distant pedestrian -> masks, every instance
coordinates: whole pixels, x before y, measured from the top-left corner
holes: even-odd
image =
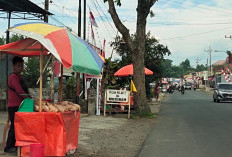
[[[158,101],[159,95],[159,84],[158,84],[155,86],[154,93],[156,101]]]

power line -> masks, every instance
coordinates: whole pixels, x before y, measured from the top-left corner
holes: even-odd
[[[115,29],[114,28],[111,24],[111,23],[108,19],[105,13],[100,9],[105,17],[106,19],[109,23],[111,27],[114,31],[116,33]],[[95,0],[99,7],[101,8],[101,7],[97,1],[98,0]]]
[[[205,25],[223,25],[232,24],[232,22],[224,22],[218,23],[220,22],[216,23],[189,23],[181,22],[175,21],[177,22],[172,21],[174,22],[168,23],[162,22],[164,23],[160,22],[162,23],[157,22],[157,23],[152,22],[148,22],[149,24],[154,25],[175,25],[179,26],[188,25],[192,26],[195,25],[193,26],[198,25],[200,26]]]
[[[182,38],[194,36],[205,34],[206,34],[219,31],[229,29],[231,29],[232,27],[228,27],[226,28],[213,30],[211,31],[204,32],[193,34],[181,36],[173,37],[172,38],[160,39],[161,40],[168,40]]]
[[[56,4],[52,3],[51,5],[56,5],[58,7],[68,10],[68,11],[72,11],[78,13],[78,10],[71,9],[63,6],[60,6]],[[73,14],[71,12],[69,13]]]
[[[197,9],[201,12],[209,14],[219,14],[223,15],[227,14],[228,16],[232,13],[231,12],[224,10],[219,11],[221,12],[216,12],[215,11],[215,9],[212,9],[215,8],[220,9],[222,8],[218,7],[211,6],[207,5],[210,7],[214,7],[213,8],[207,8],[207,7],[197,5],[199,6],[197,6],[193,5],[196,4],[196,3],[192,4],[184,3],[182,3],[178,1],[171,0],[171,2],[172,2],[176,4],[181,4],[179,5],[177,5],[171,4],[177,7],[181,7],[180,5],[185,6],[195,7]],[[215,12],[213,12],[205,12],[206,10],[210,10]],[[204,3],[198,3],[199,4],[206,4]],[[201,10],[199,9],[203,9],[203,11]]]
[[[102,9],[98,9],[98,8],[94,1],[91,1],[95,8],[97,12],[97,13],[102,21],[102,23],[104,26],[104,27],[110,36],[112,36],[111,32],[112,34],[112,31],[109,31],[107,26],[105,25],[108,24],[103,21],[105,21],[102,16],[98,10],[102,11],[100,10]],[[98,32],[96,30],[96,34],[98,38],[98,42],[99,42],[101,46],[102,44],[99,39],[100,39]],[[104,34],[106,33],[104,32],[103,32]],[[114,32],[114,29],[113,30]]]
[[[94,1],[91,1],[93,4],[96,10],[99,15],[99,17],[100,17],[102,21],[104,22],[104,21],[100,13],[99,12],[97,7]],[[116,33],[116,32],[111,24],[108,20],[107,18],[107,20],[111,27],[114,32]],[[104,24],[105,23],[103,23],[103,24]]]
[[[67,16],[67,20],[68,18],[72,23],[76,23],[76,22],[69,18],[69,17],[63,10],[58,7],[59,6],[54,4],[54,6],[55,6],[63,13],[61,14],[65,14]],[[73,16],[72,14],[71,16]],[[69,13],[69,15],[70,15],[70,14]]]

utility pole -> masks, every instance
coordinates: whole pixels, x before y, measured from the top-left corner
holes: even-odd
[[[212,49],[210,45],[208,50],[203,50],[208,53],[210,57],[209,60],[209,65],[210,77],[212,73],[211,72],[211,68],[212,70],[211,65],[211,54],[213,50]]]
[[[196,63],[196,65],[197,67],[200,60],[197,56]]]
[[[84,24],[83,29],[83,38],[85,41],[86,37],[86,0],[84,0],[84,13],[83,17],[84,15],[83,20],[83,26]],[[83,98],[85,101],[85,90],[88,90],[86,89],[85,88],[85,74],[83,73],[82,77],[83,75],[82,79],[83,77]]]
[[[47,11],[48,13],[49,9],[49,0],[45,0],[45,7],[44,5],[45,11]],[[44,22],[47,22],[48,24],[48,14],[46,14],[44,18]]]
[[[7,110],[8,102],[8,78],[9,72],[8,74],[9,70],[9,62],[10,58],[8,54],[6,54],[6,108]],[[9,29],[10,27],[11,13],[10,11],[8,14],[8,29],[6,33],[6,43],[7,45],[10,41],[10,34]]]
[[[78,71],[76,74],[76,103],[79,104],[80,100],[80,74]],[[81,0],[79,0],[79,4],[78,15],[78,36],[81,37]]]

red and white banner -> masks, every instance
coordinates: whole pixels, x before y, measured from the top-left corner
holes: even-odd
[[[91,11],[90,12],[90,22],[93,26],[98,27],[98,26],[94,17]]]
[[[221,71],[224,76],[226,81],[230,83],[231,83],[231,81],[230,76],[226,73],[225,72],[222,68]],[[226,71],[228,69],[227,67]]]
[[[105,46],[106,40],[104,38],[103,47],[102,54],[101,54],[104,59],[105,59]]]
[[[92,25],[92,22],[91,25],[91,34],[92,40],[95,40],[94,33]]]
[[[226,68],[226,69],[229,73],[231,76],[232,78],[232,74],[230,70],[228,69],[230,68]]]

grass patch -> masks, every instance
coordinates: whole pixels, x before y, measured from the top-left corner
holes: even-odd
[[[131,115],[131,118],[134,119],[138,119],[140,117],[151,119],[157,118],[158,114],[150,112],[146,112],[142,114],[139,115],[137,112],[133,112]]]

